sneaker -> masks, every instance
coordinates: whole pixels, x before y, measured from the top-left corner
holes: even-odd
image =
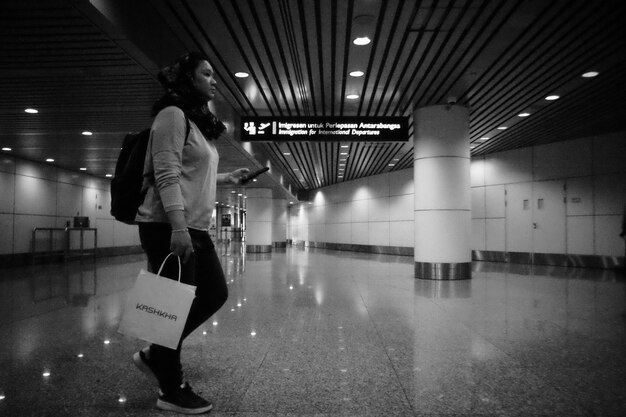
[[[147,347],[135,353],[132,358],[134,363],[141,372],[142,372],[156,383],[158,384],[159,382],[157,374],[157,369],[154,363],[151,362],[148,356],[149,347]]]
[[[194,393],[190,385],[186,382],[171,393],[164,394],[166,393],[161,392],[156,404],[159,409],[177,412],[184,414],[200,414],[208,412],[212,409],[213,406],[211,402],[206,400]]]

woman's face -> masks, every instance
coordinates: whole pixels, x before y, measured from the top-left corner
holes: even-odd
[[[207,101],[213,99],[216,93],[216,85],[217,83],[214,77],[213,69],[208,61],[201,61],[194,71],[192,78],[192,85],[199,93],[207,99]]]

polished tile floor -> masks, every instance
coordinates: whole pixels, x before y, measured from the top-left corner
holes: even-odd
[[[243,255],[239,247],[220,246],[221,258],[229,283],[230,297],[223,309],[190,337],[183,351],[185,375],[196,389],[214,402],[213,416],[626,416],[626,280],[613,271],[475,263],[472,280],[453,282],[415,281],[412,258],[324,250],[288,248],[266,255]],[[172,415],[155,409],[156,389],[134,368],[130,356],[145,343],[116,333],[125,294],[145,260],[138,254],[81,262],[0,270],[0,416],[149,416]]]

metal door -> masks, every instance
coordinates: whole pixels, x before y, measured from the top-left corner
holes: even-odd
[[[566,241],[566,207],[564,199],[564,181],[547,181],[535,182],[533,186],[533,253],[554,253],[561,254],[565,253]]]
[[[532,206],[531,202],[532,194],[532,183],[518,183],[516,184],[509,184],[505,186],[506,198],[505,216],[506,218],[506,252],[524,252],[528,253],[532,252],[532,222]]]

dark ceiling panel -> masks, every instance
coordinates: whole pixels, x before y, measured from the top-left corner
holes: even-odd
[[[270,163],[274,179],[282,177],[282,186],[297,192],[413,166],[413,143],[268,143],[240,144],[238,121],[241,115],[410,115],[417,107],[445,103],[452,97],[470,109],[470,140],[477,155],[586,136],[626,130],[626,79],[626,2],[618,0],[595,1],[581,0],[528,1],[524,0],[400,0],[378,1],[354,0],[136,0],[132,2],[68,0],[24,0],[0,4],[0,94],[11,99],[0,102],[0,145],[12,147],[15,155],[38,160],[51,154],[65,168],[76,169],[86,163],[95,176],[111,172],[122,133],[150,125],[150,107],[162,92],[154,76],[157,68],[187,50],[201,50],[209,56],[218,76],[220,95],[214,104],[229,128],[229,137],[219,142],[224,169]],[[353,38],[366,35],[373,39],[368,46],[354,46]],[[582,73],[593,69],[601,73],[597,78],[581,78]],[[39,108],[37,116],[23,113],[25,107]],[[551,103],[544,99],[548,93],[562,96]],[[364,71],[362,78],[347,75],[354,69]],[[239,70],[251,74],[247,79],[234,77]],[[79,135],[82,130],[94,130],[92,138]],[[357,101],[344,98],[351,93],[359,94]]]

